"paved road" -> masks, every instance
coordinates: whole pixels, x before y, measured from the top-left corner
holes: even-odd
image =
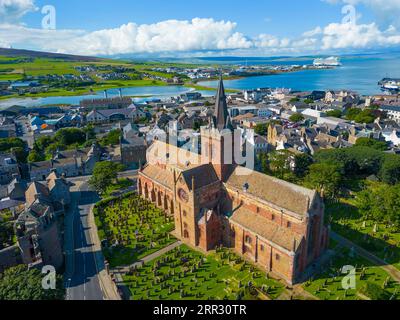
[[[96,193],[90,191],[86,182],[83,182],[76,192],[71,193],[72,199],[72,204],[66,218],[65,227],[65,246],[67,253],[66,274],[65,274],[67,293],[67,300],[103,300],[104,296],[99,279],[96,261],[96,252],[93,252],[93,246],[89,231],[88,220],[88,216],[91,206],[99,200]]]
[[[121,178],[136,178],[138,174],[138,170],[129,170],[131,171],[126,171],[118,173],[118,177]],[[86,175],[88,176],[71,177],[66,179],[71,182],[76,182],[83,181],[88,182],[91,177],[90,175]]]

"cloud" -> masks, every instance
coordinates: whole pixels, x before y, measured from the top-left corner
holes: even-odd
[[[400,26],[400,18],[399,20],[400,12],[400,0],[323,0],[326,2],[333,4],[338,4],[338,3],[354,5],[354,6],[359,5],[363,5],[371,9],[377,18],[377,24],[384,27],[390,25]]]
[[[324,28],[322,39],[322,50],[337,49],[346,49],[351,48],[356,49],[361,48],[366,49],[370,48],[387,47],[398,45],[400,45],[400,35],[395,32],[395,28],[393,26],[385,31],[381,31],[375,23],[367,24],[360,24],[360,25],[348,23],[344,24],[332,23]]]
[[[12,22],[16,21],[29,12],[37,10],[33,0],[0,0],[0,22],[4,23],[5,22]]]
[[[177,52],[186,51],[217,50],[223,50],[245,48],[249,48],[253,45],[252,42],[239,32],[235,32],[236,23],[207,19],[195,18],[190,21],[184,20],[168,20],[153,24],[148,24],[138,25],[134,23],[124,24],[118,28],[101,30],[89,33],[77,38],[73,39],[67,43],[54,45],[52,43],[48,44],[48,48],[62,52],[72,52],[91,55],[100,54],[112,55],[116,54],[135,53]]]

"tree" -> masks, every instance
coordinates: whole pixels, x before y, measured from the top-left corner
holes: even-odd
[[[293,176],[292,176],[292,170],[291,170],[293,158],[293,153],[287,150],[279,150],[281,151],[276,151],[268,154],[269,172],[275,176],[280,179],[288,180],[292,180]]]
[[[90,178],[89,183],[95,190],[101,194],[105,192],[108,187],[116,180],[118,176],[118,172],[124,170],[124,165],[120,164],[109,161],[105,161],[96,163],[94,168],[92,177]]]
[[[356,197],[356,204],[361,214],[365,216],[366,219],[371,219],[377,222],[381,222],[390,224],[394,224],[398,227],[400,227],[400,186],[399,184],[392,186],[380,183],[369,183],[368,187],[364,190],[358,193]]]
[[[342,116],[342,111],[338,110],[332,110],[330,111],[329,111],[326,113],[328,117],[330,117],[341,118]]]
[[[304,103],[309,104],[315,103],[313,102],[315,101],[311,98],[308,98],[304,100]]]
[[[0,277],[0,300],[63,300],[65,295],[65,291],[63,287],[61,276],[57,276],[56,290],[46,290],[42,288],[42,282],[43,276],[39,270],[33,268],[29,270],[26,265],[21,265],[6,270]]]
[[[254,131],[255,131],[255,133],[261,136],[266,136],[268,132],[269,124],[270,123],[265,123],[261,124],[257,124]]]
[[[383,141],[379,141],[375,139],[369,138],[360,138],[358,139],[357,140],[355,146],[359,146],[370,147],[374,149],[382,151],[386,151],[388,147],[388,146],[387,142]]]
[[[349,120],[354,121],[358,123],[365,123],[370,124],[368,123],[373,123],[376,118],[377,118],[376,111],[371,109],[365,109],[363,110],[359,108],[351,108],[347,110],[346,117]]]
[[[310,165],[313,163],[313,160],[311,156],[305,153],[300,153],[302,154],[296,154],[294,158],[295,164],[295,173],[298,177],[302,178],[303,177],[308,173]]]
[[[114,129],[116,130],[112,130],[101,140],[100,144],[104,146],[117,145],[120,143],[121,134],[122,134],[120,129]]]
[[[385,154],[383,160],[383,162],[381,168],[379,172],[379,176],[382,182],[393,185],[399,183],[400,183],[400,156],[395,154]]]
[[[294,114],[288,119],[292,122],[298,123],[304,121],[305,118],[304,117],[301,113],[296,113]]]
[[[45,156],[41,153],[36,151],[37,150],[32,150],[29,154],[27,160],[29,163],[43,161],[45,160]]]
[[[82,142],[86,141],[86,135],[85,131],[77,128],[65,128],[57,131],[55,135],[55,141],[59,142],[61,145],[65,145],[68,146],[77,143],[81,144]]]
[[[310,166],[309,170],[309,174],[305,178],[305,185],[320,192],[324,191],[324,193],[327,197],[334,198],[337,196],[342,178],[340,171],[340,167],[333,164],[323,163],[318,163]]]
[[[0,141],[0,152],[8,152],[13,148],[21,148],[25,149],[26,147],[26,142],[19,138],[1,138]]]
[[[35,151],[43,153],[47,147],[51,145],[54,141],[54,140],[52,137],[48,136],[41,136],[35,141],[34,146]]]

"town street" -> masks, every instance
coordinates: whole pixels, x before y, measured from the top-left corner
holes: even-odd
[[[100,283],[98,265],[96,261],[96,256],[98,253],[93,251],[94,245],[91,239],[88,218],[90,212],[91,206],[99,200],[97,194],[89,189],[87,182],[76,182],[76,186],[71,193],[72,201],[71,208],[69,209],[65,219],[65,238],[66,264],[65,283],[67,290],[66,300],[104,300],[104,294]]]

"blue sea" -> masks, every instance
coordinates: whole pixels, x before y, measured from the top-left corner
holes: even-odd
[[[387,53],[383,54],[345,56],[340,57],[342,66],[332,69],[326,70],[307,70],[270,76],[249,77],[236,80],[229,80],[225,81],[226,88],[245,90],[263,87],[280,88],[290,88],[293,90],[339,90],[344,89],[356,91],[364,95],[369,95],[378,94],[381,92],[378,81],[385,77],[400,78],[400,53]],[[315,57],[289,58],[226,58],[216,59],[208,58],[204,60],[210,63],[249,65],[297,65],[312,64]],[[213,87],[217,87],[217,82],[213,81],[207,81],[198,83],[205,86]]]
[[[386,53],[384,54],[356,55],[340,56],[342,66],[332,69],[309,70],[268,76],[250,77],[234,80],[225,80],[225,87],[230,89],[245,90],[263,87],[278,88],[289,88],[293,90],[339,90],[343,89],[356,91],[364,95],[370,95],[382,93],[377,82],[386,77],[400,78],[400,53]],[[219,65],[227,64],[238,65],[301,65],[312,64],[315,57],[301,57],[297,58],[289,57],[255,58],[222,57],[224,58],[199,58],[187,60],[175,60],[171,62],[188,62]],[[47,105],[68,104],[77,105],[82,99],[99,98],[103,96],[103,92],[99,91],[91,95],[49,97],[36,99],[28,98],[20,98],[4,100],[0,100],[0,110],[13,105],[30,106],[28,107]],[[144,96],[140,98],[133,98],[134,102],[140,103],[148,100],[169,98],[195,89],[179,86],[152,86],[150,87],[141,87],[123,88],[122,94],[132,96]],[[217,81],[202,81],[200,85],[217,88]],[[108,90],[109,97],[118,95],[118,90]],[[215,94],[215,91],[201,91],[202,95],[209,96]]]

